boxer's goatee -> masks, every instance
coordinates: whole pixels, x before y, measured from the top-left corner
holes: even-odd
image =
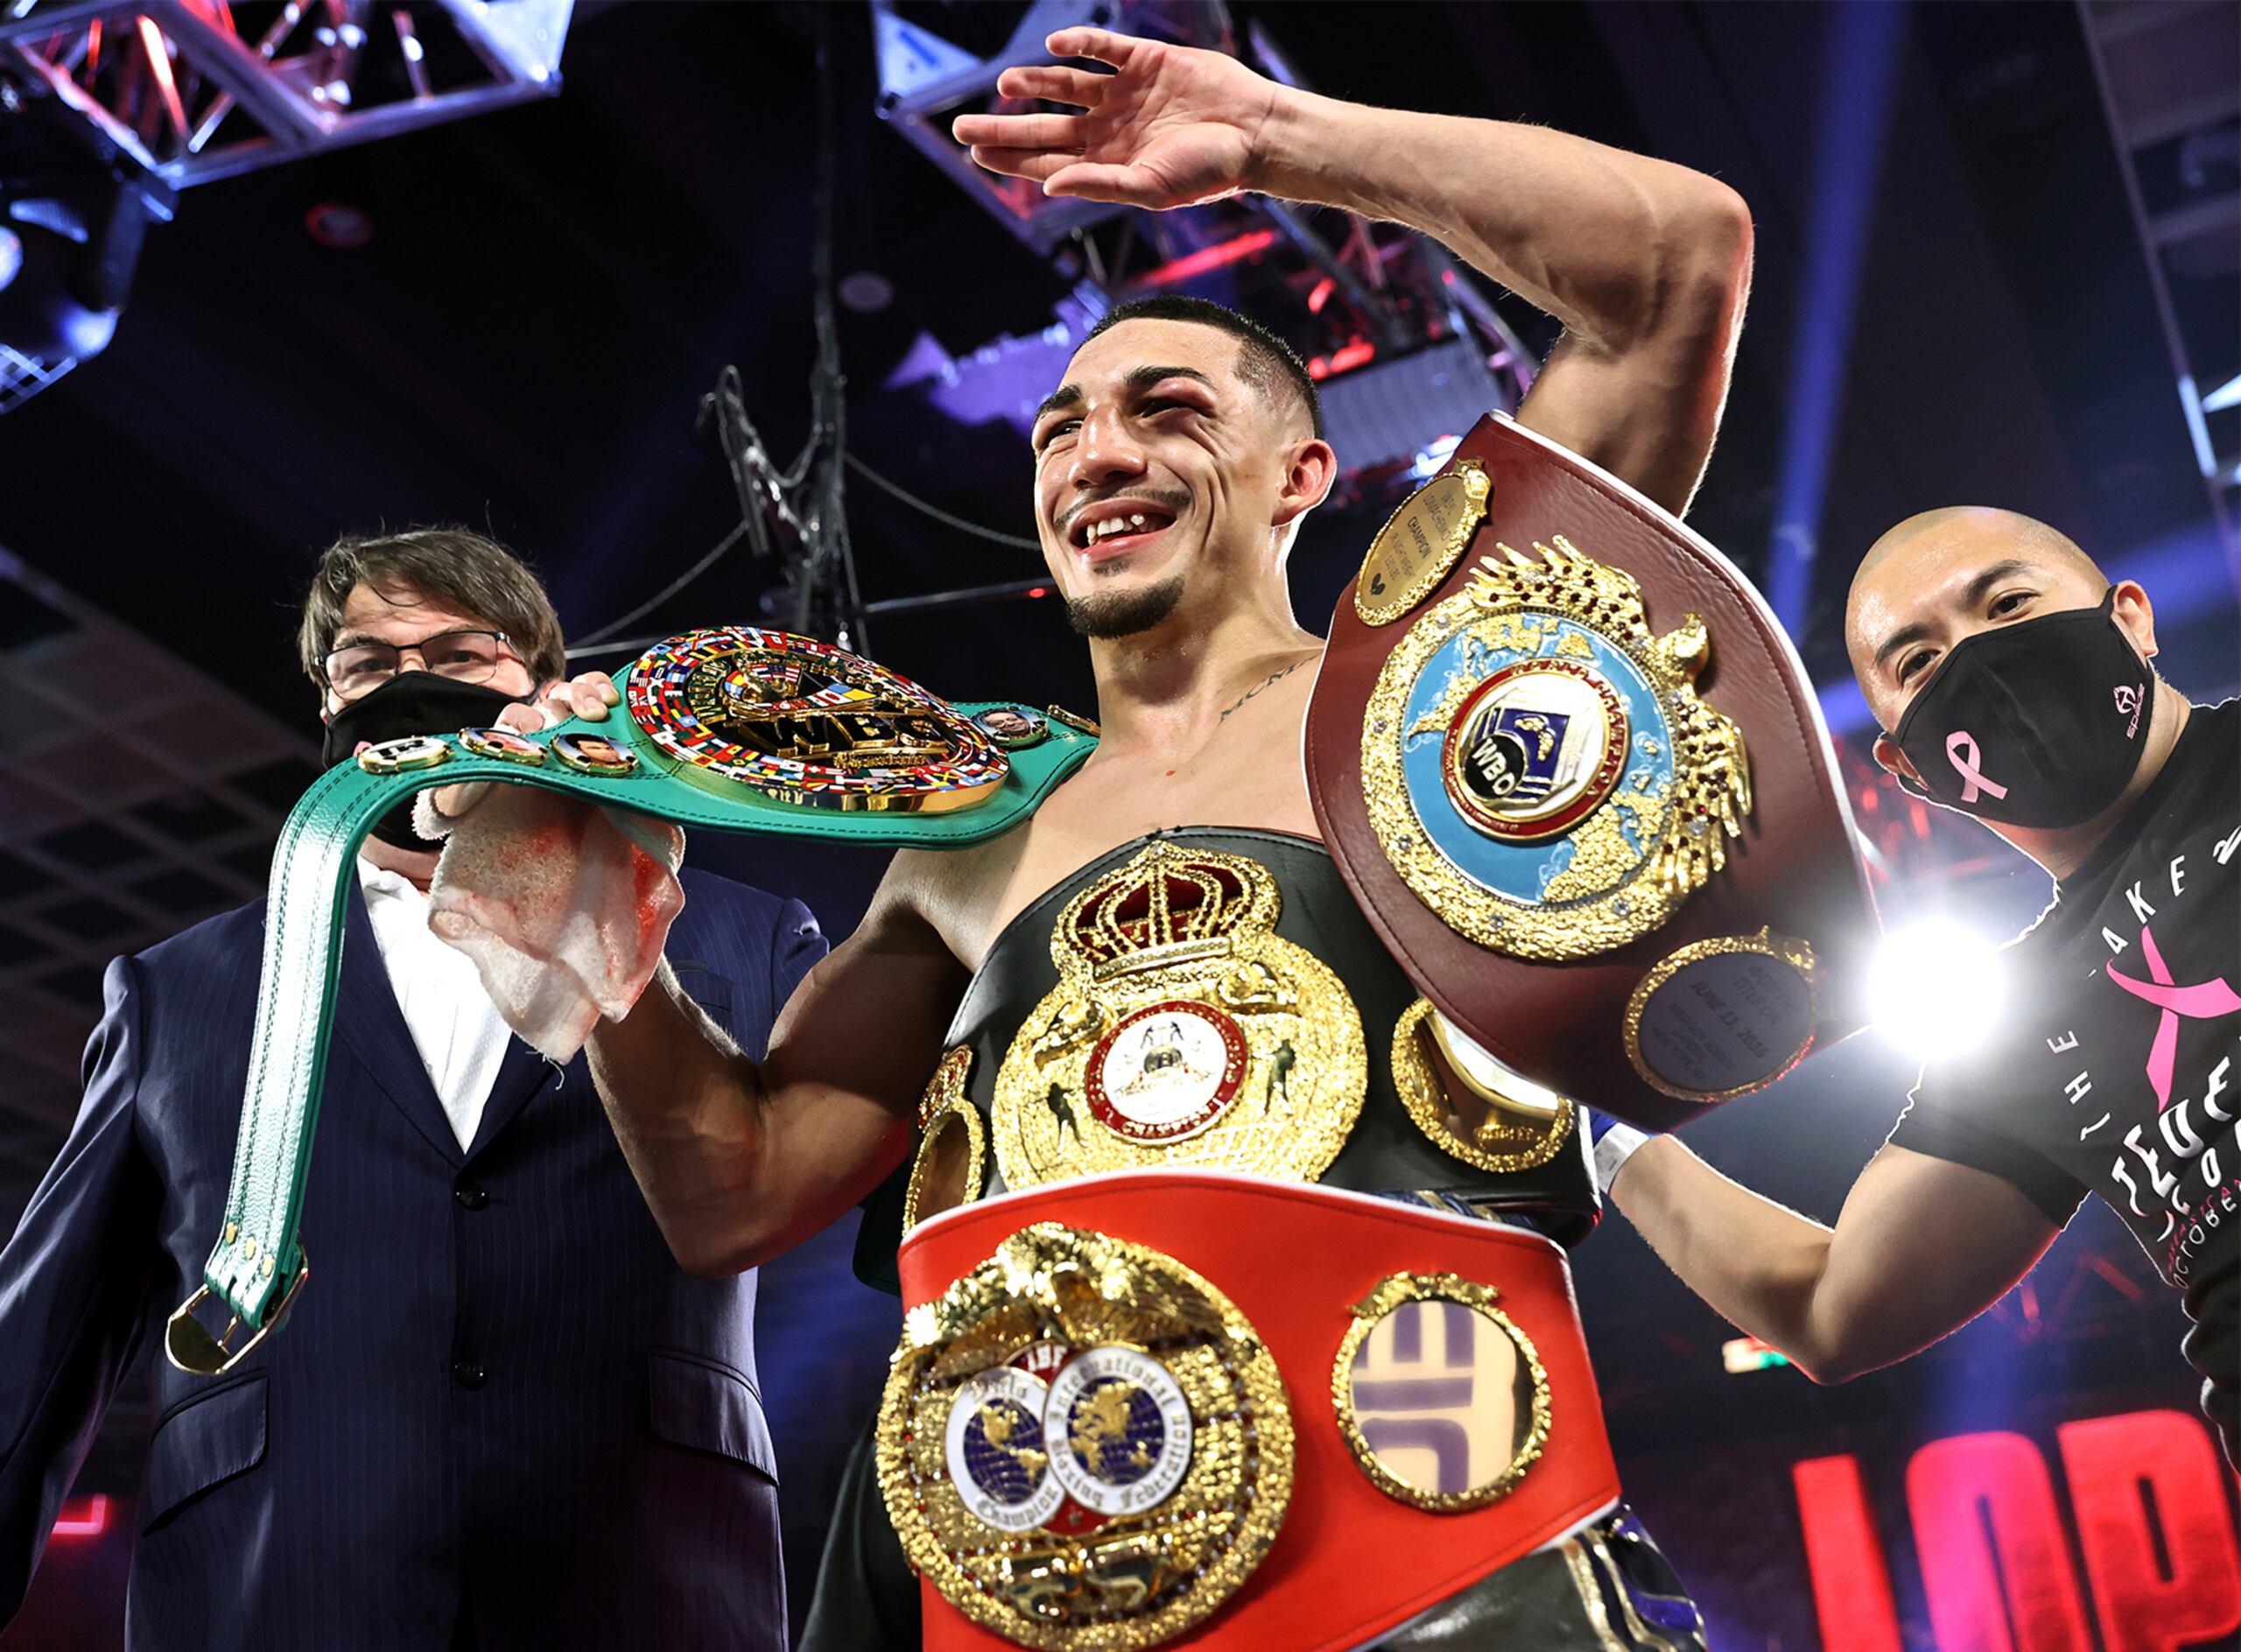
[[[1184,580],[1180,574],[1135,590],[1099,594],[1067,601],[1068,622],[1079,636],[1093,640],[1111,640],[1128,636],[1157,627],[1173,612],[1182,598]]]

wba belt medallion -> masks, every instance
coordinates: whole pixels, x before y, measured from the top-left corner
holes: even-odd
[[[1271,1545],[1292,1489],[1292,1424],[1272,1355],[1242,1314],[1207,1280],[1160,1252],[1092,1232],[1043,1222],[1022,1229],[938,1298],[911,1310],[884,1394],[877,1435],[878,1474],[887,1509],[912,1564],[968,1618],[1022,1646],[1071,1652],[1128,1652],[1154,1646],[1200,1621],[1237,1591]]]
[[[997,1074],[992,1109],[995,1155],[1006,1186],[1013,1191],[1101,1170],[1198,1164],[1295,1180],[1313,1180],[1336,1156],[1361,1108],[1367,1079],[1360,1017],[1341,983],[1318,959],[1274,934],[1282,896],[1269,871],[1247,857],[1157,842],[1069,901],[1054,924],[1050,950],[1062,979],[1020,1028]]]
[[[1514,957],[1557,962],[1600,953],[1654,931],[1726,861],[1725,842],[1752,805],[1746,752],[1736,725],[1697,697],[1693,682],[1711,657],[1704,622],[1692,613],[1662,637],[1649,629],[1639,587],[1625,571],[1596,562],[1559,535],[1535,562],[1502,545],[1507,560],[1486,558],[1467,589],[1424,612],[1386,660],[1364,712],[1360,765],[1367,809],[1388,861],[1414,893],[1460,934]]]

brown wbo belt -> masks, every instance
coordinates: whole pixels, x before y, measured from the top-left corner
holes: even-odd
[[[1220,1646],[1310,1652],[1358,1646],[1446,1600],[1614,1503],[1620,1491],[1563,1251],[1542,1236],[1331,1189],[1201,1170],[1120,1171],[1001,1196],[931,1219],[904,1238],[900,1260],[906,1320],[882,1404],[876,1452],[882,1500],[923,1585],[928,1652]]]
[[[1337,608],[1308,716],[1304,756],[1323,838],[1379,936],[1445,1019],[1500,1061],[1539,1083],[1649,1128],[1668,1128],[1778,1077],[1808,1051],[1863,1025],[1862,975],[1878,929],[1840,777],[1811,685],[1791,644],[1757,593],[1713,547],[1622,482],[1505,418],[1489,415],[1467,435],[1442,475],[1395,514]]]

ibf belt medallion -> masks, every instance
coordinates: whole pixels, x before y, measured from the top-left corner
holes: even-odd
[[[1337,1155],[1362,1106],[1367,1075],[1359,1016],[1342,984],[1314,955],[1272,933],[1282,900],[1275,878],[1257,861],[1157,841],[1074,896],[1056,919],[1050,950],[1062,978],[1016,1033],[996,1078],[992,1111],[995,1155],[1006,1186],[1015,1191],[1094,1171],[1198,1164],[1294,1180],[1313,1180]]]
[[[1649,629],[1639,586],[1627,573],[1597,562],[1558,536],[1535,562],[1502,545],[1505,559],[1484,559],[1468,589],[1424,612],[1387,659],[1365,712],[1360,758],[1366,806],[1387,858],[1414,893],[1461,935],[1513,957],[1556,962],[1600,953],[1655,930],[1718,868],[1751,802],[1746,751],[1736,724],[1697,697],[1693,683],[1710,658],[1710,637],[1694,613],[1661,637]]]
[[[831,645],[791,634],[736,627],[692,632],[662,643],[640,658],[628,678],[628,705],[633,718],[684,779],[746,784],[783,802],[843,809],[939,812],[973,804],[1001,785],[1009,763],[987,733],[934,694],[892,671]]]
[[[969,1619],[1022,1646],[1078,1652],[1128,1652],[1156,1645],[1203,1620],[1238,1589],[1271,1545],[1291,1492],[1292,1423],[1273,1359],[1249,1323],[1215,1286],[1159,1251],[1048,1222],[1022,1229],[938,1299],[910,1311],[885,1390],[877,1431],[878,1473],[887,1510],[913,1565]]]

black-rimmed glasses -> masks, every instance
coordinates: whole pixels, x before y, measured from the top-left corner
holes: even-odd
[[[454,629],[404,644],[368,642],[354,643],[331,650],[321,663],[326,680],[339,698],[348,700],[364,696],[397,675],[403,655],[418,655],[423,669],[455,680],[474,684],[488,681],[503,659],[513,657],[509,636],[500,631],[479,629]]]

